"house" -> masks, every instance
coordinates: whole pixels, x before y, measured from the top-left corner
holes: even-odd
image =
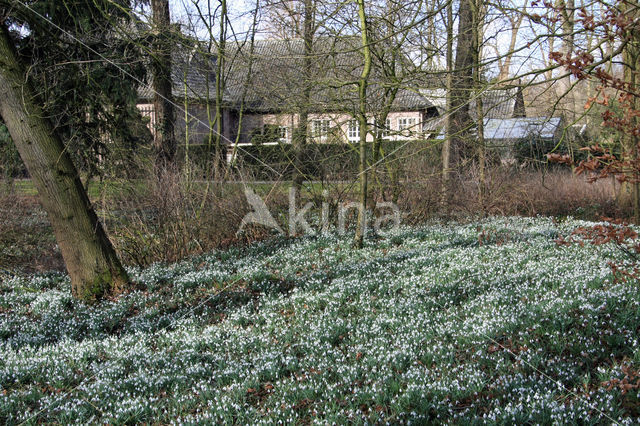
[[[357,117],[358,103],[356,85],[362,66],[359,37],[319,37],[314,42],[309,76],[304,76],[305,64],[304,43],[302,39],[276,40],[256,40],[252,47],[247,42],[228,45],[224,69],[223,118],[223,140],[226,145],[246,145],[258,142],[267,144],[292,143],[293,132],[299,125],[300,111],[307,110],[309,138],[320,143],[359,141],[360,133]],[[213,135],[209,128],[215,128],[215,85],[217,58],[195,43],[179,45],[173,53],[173,97],[177,104],[176,139],[194,144],[206,144]],[[411,140],[443,137],[446,109],[446,91],[440,73],[414,73],[400,85],[384,123],[376,123],[373,113],[369,121],[379,135],[388,140]],[[522,90],[519,85],[498,87],[482,92],[485,140],[490,145],[513,144],[514,140],[538,133],[546,138],[553,127],[554,138],[561,122],[548,118],[527,118]],[[369,111],[381,111],[384,101],[384,78],[374,65],[368,90]],[[140,111],[149,118],[152,131],[155,122],[152,91],[147,87],[140,89]],[[472,97],[469,108],[472,119],[476,118],[475,102]],[[367,140],[372,142],[373,136],[369,133]],[[413,66],[408,59],[407,67]]]
[[[309,96],[305,96],[306,79],[303,75],[304,45],[302,39],[282,40],[256,40],[252,50],[248,44],[230,45],[225,68],[225,91],[223,97],[223,139],[226,144],[250,144],[256,136],[271,130],[279,137],[273,142],[291,143],[294,128],[298,127],[300,112],[304,107],[308,112],[310,138],[318,142],[354,142],[359,140],[360,130],[355,118],[358,102],[355,86],[362,64],[358,37],[326,37],[315,40]],[[180,47],[173,54],[173,98],[179,106],[176,118],[176,136],[178,140],[188,140],[192,144],[207,143],[214,118],[216,56],[211,54],[203,54],[201,49]],[[386,138],[399,140],[423,138],[422,125],[439,114],[437,108],[415,88],[407,86],[399,88],[385,122],[377,124],[372,116],[371,122]],[[153,108],[153,94],[150,86],[139,90],[140,101],[138,107],[149,120],[152,131],[155,123]],[[373,74],[368,91],[370,99],[378,101],[384,98],[380,79]],[[373,111],[382,106],[372,104],[368,107]]]
[[[305,65],[304,44],[303,39],[281,40],[258,40],[255,44],[251,55],[249,46],[243,45],[230,54],[234,60],[228,72],[229,78],[226,97],[230,109],[238,116],[242,107],[243,122],[238,139],[241,143],[250,143],[254,134],[268,127],[276,128],[280,142],[291,142],[293,131],[299,124],[300,110],[307,109],[310,135],[316,142],[359,141],[360,131],[356,117],[358,102],[355,83],[361,71],[362,61],[359,37],[321,37],[314,41],[310,76],[304,76]],[[422,137],[421,131],[422,123],[439,114],[436,107],[413,87],[406,85],[399,88],[384,124],[376,123],[372,115],[370,123],[389,138],[404,139]],[[369,110],[380,111],[384,97],[382,86],[383,77],[374,68],[368,90]],[[247,75],[246,69],[252,69],[251,75]],[[305,96],[305,89],[311,91]],[[368,135],[369,142],[374,138]]]
[[[520,141],[529,144],[533,142],[537,144],[541,142],[550,144],[557,143],[560,139],[563,126],[562,119],[558,117],[527,117],[522,88],[519,84],[515,86],[499,86],[481,93],[483,109],[483,132],[485,145],[502,159],[503,163],[511,163],[515,160],[517,145]],[[422,93],[432,101],[441,114],[424,123],[423,133],[432,133],[436,139],[444,139],[445,135],[444,129],[446,124],[446,89],[423,89]],[[476,103],[473,98],[469,104],[469,112],[472,120],[478,121]]]
[[[516,159],[519,142],[536,145],[543,141],[552,144],[560,140],[562,125],[562,119],[558,117],[527,117],[526,113],[522,88],[518,86],[500,91],[489,91],[483,98],[484,115],[483,128],[484,141],[487,147],[499,155],[503,163],[513,163]]]
[[[483,113],[484,120],[491,119],[506,119],[522,117],[526,116],[523,94],[520,86],[505,86],[501,85],[484,91],[478,95],[482,97]],[[431,133],[435,137],[440,139],[444,138],[444,129],[446,122],[446,89],[443,88],[427,89],[421,89],[421,93],[437,106],[439,114],[434,118],[424,123],[423,133]],[[475,100],[473,96],[469,103],[469,112],[472,120],[477,120],[477,109]]]
[[[201,144],[206,142],[210,133],[210,124],[214,118],[213,112],[207,113],[207,104],[209,104],[209,111],[215,111],[215,78],[216,60],[214,55],[207,54],[203,48],[196,43],[191,44],[179,43],[172,54],[172,95],[175,105],[175,138],[183,144],[187,137],[191,144]],[[138,88],[138,102],[137,106],[143,116],[149,120],[148,125],[151,132],[155,132],[156,120],[153,103],[154,95],[151,84]]]

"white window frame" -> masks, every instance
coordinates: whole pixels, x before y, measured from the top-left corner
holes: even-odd
[[[348,121],[347,137],[350,142],[359,142],[360,138],[360,124],[358,120],[352,119]]]
[[[386,118],[384,127],[382,130],[381,135],[383,139],[386,139],[390,138],[392,129],[392,121],[390,118]]]
[[[398,131],[401,132],[405,131],[405,130],[411,133],[413,133],[416,125],[416,118],[414,117],[399,117],[397,121],[398,121]]]
[[[311,119],[312,129],[312,137],[316,138],[325,139],[328,137],[330,126],[330,119]]]
[[[277,130],[279,139],[279,141],[283,143],[287,143],[289,140],[289,130],[288,126],[278,126]]]

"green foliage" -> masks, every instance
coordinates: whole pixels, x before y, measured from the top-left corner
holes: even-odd
[[[551,152],[557,147],[557,141],[551,139],[547,139],[531,136],[530,137],[518,139],[515,143],[513,148],[514,156],[518,164],[540,164],[546,162],[546,154]],[[559,149],[553,152],[566,152],[566,146],[563,144]]]
[[[274,125],[266,125],[261,129],[254,129],[251,133],[249,137],[251,143],[255,145],[259,145],[267,143],[274,143],[279,142],[280,137],[278,133],[279,127]]]
[[[130,0],[71,1],[67,0],[38,0],[28,2],[28,7],[47,19],[19,6],[12,10],[7,22],[19,54],[28,67],[32,86],[38,89],[39,101],[64,142],[77,167],[90,175],[100,175],[107,166],[118,165],[126,169],[131,165],[122,158],[146,142],[149,134],[140,132],[141,117],[136,107],[138,81],[146,77],[142,46],[145,42],[144,32],[132,18]]]
[[[357,143],[310,143],[303,146],[302,157],[303,173],[309,179],[343,178],[353,176],[358,170],[359,153]],[[238,152],[238,163],[241,167],[251,170],[253,175],[260,179],[270,180],[277,179],[283,176],[290,177],[293,171],[294,147],[290,144],[280,143],[276,145],[267,145],[259,144],[241,147]],[[437,165],[439,158],[438,146],[428,141],[382,141],[381,148],[385,158],[380,162],[379,167],[392,166],[397,169],[399,173],[408,172],[409,165],[421,162],[425,165]],[[372,149],[368,149],[368,163],[373,165],[373,156]]]
[[[538,165],[547,164],[547,154],[552,153],[563,155],[568,154],[577,162],[584,160],[588,157],[586,152],[580,149],[593,144],[595,136],[591,135],[587,132],[581,134],[570,128],[563,136],[561,141],[536,137],[532,136],[520,139],[516,141],[513,147],[514,157],[518,164],[523,165]]]

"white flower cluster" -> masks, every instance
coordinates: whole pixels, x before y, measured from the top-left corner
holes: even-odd
[[[494,218],[467,224],[403,228],[369,242],[364,250],[352,250],[348,236],[327,235],[297,239],[277,239],[244,248],[235,248],[171,264],[129,271],[141,289],[115,301],[87,307],[69,297],[69,279],[59,274],[11,279],[0,284],[0,422],[107,423],[394,423],[459,422],[495,423],[638,422],[638,390],[617,385],[639,381],[640,288],[634,283],[613,282],[607,262],[620,255],[613,246],[558,246],[554,239],[588,223],[570,220],[559,223],[546,218]]]

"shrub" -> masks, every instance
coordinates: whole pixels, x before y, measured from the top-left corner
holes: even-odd
[[[309,143],[304,146],[302,152],[303,173],[310,180],[332,180],[351,179],[358,171],[358,143]],[[276,145],[264,145],[260,144],[242,147],[238,153],[238,163],[242,168],[249,169],[256,178],[263,180],[278,180],[290,178],[293,168],[294,150],[292,145],[280,143]],[[426,140],[415,141],[385,141],[381,142],[381,148],[385,155],[385,160],[380,162],[380,167],[392,164],[400,166],[399,171],[400,175],[407,175],[410,169],[409,165],[418,162],[434,165],[438,163],[439,159],[438,147]],[[368,164],[373,164],[372,144],[370,144]]]

